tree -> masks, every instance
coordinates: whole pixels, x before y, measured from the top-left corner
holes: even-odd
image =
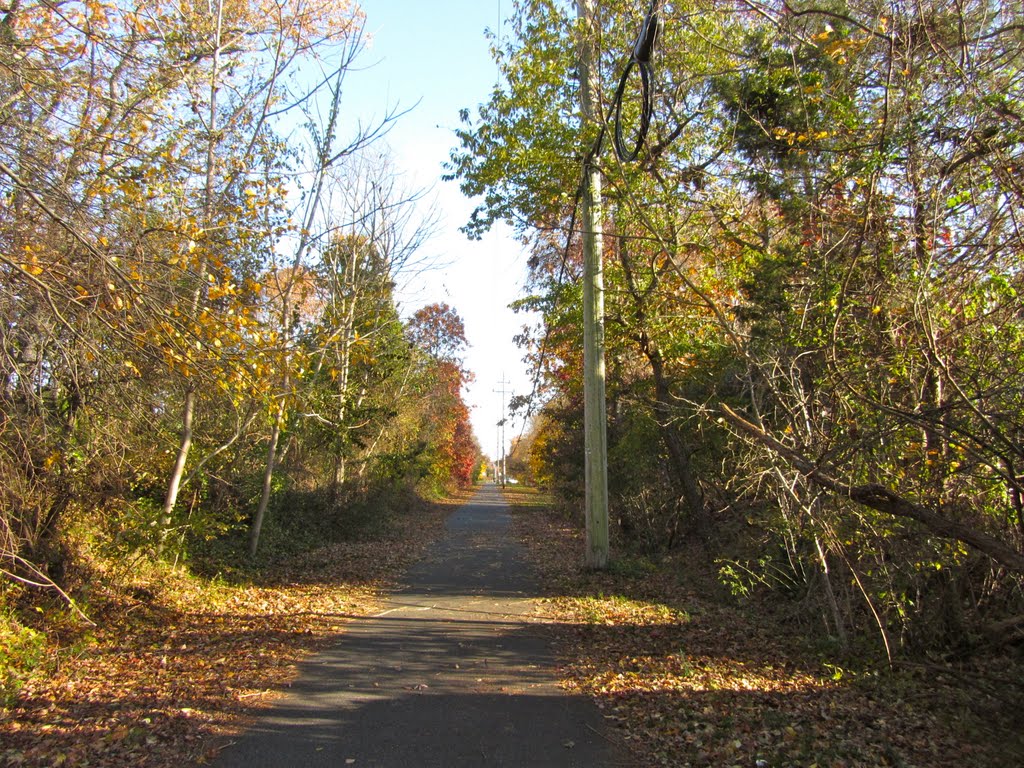
[[[307,329],[302,340],[310,357],[310,396],[324,399],[318,417],[309,423],[314,434],[318,423],[329,431],[321,438],[332,446],[333,492],[337,497],[347,478],[348,459],[359,458],[358,476],[363,476],[401,398],[409,385],[410,354],[395,301],[394,286],[405,271],[424,266],[417,261],[420,248],[433,229],[433,211],[420,209],[422,194],[404,189],[388,157],[364,152],[346,159],[328,187],[327,246],[319,248],[319,262],[315,268],[321,312],[316,322]],[[359,455],[352,450],[359,444],[368,449]]]
[[[473,470],[479,463],[481,450],[472,432],[468,408],[462,398],[462,388],[468,379],[459,354],[467,345],[462,318],[447,304],[432,304],[417,310],[408,323],[407,332],[412,344],[422,355],[419,362],[421,367],[420,392],[423,398],[420,414],[419,432],[425,464],[423,470],[431,485],[432,492],[439,493],[452,486],[468,485],[473,482]]]
[[[312,148],[311,163],[305,175],[308,186],[303,196],[304,206],[289,269],[274,269],[278,284],[275,299],[277,315],[275,326],[280,329],[280,341],[284,358],[279,365],[282,375],[268,446],[260,500],[254,513],[250,530],[250,556],[256,555],[263,520],[269,503],[280,435],[288,412],[293,384],[292,370],[298,368],[301,373],[304,363],[286,358],[296,354],[294,350],[298,312],[296,304],[301,304],[304,296],[292,296],[307,274],[305,262],[315,242],[331,233],[316,234],[315,224],[330,220],[323,214],[324,197],[329,195],[332,175],[340,161],[364,151],[374,141],[386,133],[395,116],[393,112],[372,128],[361,129],[344,146],[339,146],[338,135],[345,76],[363,47],[361,31],[349,40],[327,81],[328,88],[326,109],[327,117],[322,125],[317,125],[310,114],[308,124]],[[351,315],[347,327],[339,328],[344,344],[350,343]],[[350,259],[352,269],[358,271],[357,259]],[[365,176],[357,172],[355,177],[361,182]],[[347,372],[347,360],[341,370]],[[371,205],[380,204],[375,198]]]
[[[454,309],[443,303],[428,305],[416,311],[409,325],[410,338],[416,346],[438,361],[453,362],[458,360],[460,352],[467,346],[463,321]]]
[[[1011,592],[1022,544],[1016,473],[1018,338],[1019,183],[1013,173],[1020,156],[1019,9],[983,2],[947,7],[926,1],[890,4],[884,12],[865,2],[678,5],[663,10],[667,18],[658,58],[655,117],[649,142],[635,165],[622,164],[606,146],[602,157],[609,211],[609,402],[611,454],[673,471],[612,480],[619,519],[652,519],[648,511],[682,509],[713,549],[731,541],[720,562],[761,584],[804,585],[838,636],[867,616],[892,652],[894,639],[924,638],[935,620],[954,638],[979,552],[989,559],[988,573]],[[558,5],[537,1],[516,5],[515,33],[497,57],[506,81],[461,131],[450,169],[468,192],[483,195],[469,232],[504,217],[534,236],[534,293],[522,305],[544,311],[544,328],[523,337],[549,398],[544,456],[570,456],[576,392],[574,351],[576,157],[548,158],[549,137],[566,146],[588,146],[571,119],[572,24]],[[628,7],[611,4],[603,15],[604,94],[615,93],[620,55],[637,23]],[[660,524],[660,544],[677,540],[673,526]],[[638,108],[627,100],[621,109],[627,124]],[[851,607],[857,592],[864,598],[862,614]],[[735,535],[740,519],[754,527]]]

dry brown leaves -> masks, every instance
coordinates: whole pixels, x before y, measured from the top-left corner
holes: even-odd
[[[815,653],[797,629],[751,607],[740,608],[705,596],[710,590],[689,585],[708,583],[680,558],[663,562],[655,569],[619,569],[618,573],[593,574],[582,569],[582,537],[574,527],[544,511],[520,489],[509,498],[517,506],[516,527],[551,594],[541,605],[541,612],[556,628],[566,688],[592,695],[622,739],[631,745],[641,765],[856,768],[869,766],[983,768],[1024,765],[1020,727],[1020,689],[1002,687],[979,671],[946,666],[912,667],[893,672],[850,671]]]
[[[107,595],[92,618],[98,624],[90,636],[67,638],[54,649],[50,675],[29,680],[12,708],[0,710],[0,763],[13,766],[176,766],[202,764],[214,758],[253,713],[287,688],[303,658],[336,642],[349,618],[367,615],[377,607],[380,591],[395,581],[428,542],[439,534],[446,509],[439,505],[400,519],[386,540],[336,544],[312,552],[276,573],[272,584],[230,588],[200,583],[194,578],[164,574],[161,582],[140,586],[132,594]]]

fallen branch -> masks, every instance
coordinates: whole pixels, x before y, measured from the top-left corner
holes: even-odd
[[[933,533],[944,538],[960,541],[985,554],[1008,569],[1017,573],[1024,573],[1024,554],[996,538],[947,517],[935,510],[912,502],[880,484],[851,485],[836,478],[826,469],[812,461],[798,451],[780,442],[759,427],[742,418],[726,405],[722,405],[721,410],[727,421],[733,426],[784,459],[808,478],[820,486],[869,508],[897,517],[912,519],[920,523]]]
[[[30,562],[20,556],[10,553],[4,553],[4,557],[12,561],[15,567],[20,567],[30,572],[33,578],[26,577],[0,566],[0,574],[26,585],[38,588],[51,589],[57,592],[66,603],[83,621],[92,626],[97,626],[82,610],[75,602],[73,598],[69,595],[54,581]]]
[[[1024,615],[1019,615],[989,625],[983,628],[984,634],[990,644],[997,647],[1005,645],[1024,641]]]

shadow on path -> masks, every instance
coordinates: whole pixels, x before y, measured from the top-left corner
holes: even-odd
[[[254,727],[222,752],[216,764],[220,768],[260,768],[264,766],[365,766],[414,768],[420,766],[629,766],[629,756],[604,735],[603,719],[589,699],[565,694],[558,688],[553,661],[543,627],[528,622],[537,588],[511,536],[509,511],[495,486],[486,486],[447,520],[445,535],[408,574],[406,587],[394,592],[378,616],[357,619],[348,625],[339,645],[307,662],[288,696],[261,717]]]

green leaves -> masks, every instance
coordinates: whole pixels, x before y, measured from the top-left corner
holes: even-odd
[[[658,100],[649,152],[629,167],[602,156],[609,214],[604,226],[610,447],[614,509],[628,538],[654,550],[699,525],[685,513],[699,496],[676,465],[696,464],[700,491],[723,511],[705,526],[739,534],[720,556],[725,563],[753,563],[775,593],[809,591],[826,605],[852,599],[863,607],[853,615],[829,609],[833,631],[875,632],[883,640],[926,637],[948,601],[918,564],[931,563],[970,582],[968,559],[934,546],[935,536],[985,536],[1020,549],[1020,419],[1021,338],[1021,193],[1013,172],[1021,164],[1019,8],[993,15],[983,1],[950,8],[931,1],[894,5],[883,14],[866,2],[810,8],[768,3],[742,9],[672,4],[656,64]],[[571,502],[579,492],[579,378],[575,235],[571,213],[571,162],[560,171],[561,207],[543,154],[546,138],[506,117],[519,108],[567,141],[574,123],[571,98],[544,104],[513,93],[518,83],[545,83],[552,55],[574,59],[565,27],[540,28],[552,22],[546,4],[524,2],[504,66],[510,80],[463,138],[489,141],[495,164],[468,142],[464,171],[487,197],[481,215],[516,216],[522,228],[536,227],[527,307],[544,313],[544,328],[521,339],[539,367],[550,399],[535,442],[541,476]],[[713,420],[722,403],[742,412],[778,446],[834,469],[836,477],[936,513],[927,528],[828,494],[770,447],[746,442]],[[602,7],[603,76],[613,83],[622,44],[635,24],[635,10],[616,2]],[[1013,591],[1018,575],[999,588]]]

